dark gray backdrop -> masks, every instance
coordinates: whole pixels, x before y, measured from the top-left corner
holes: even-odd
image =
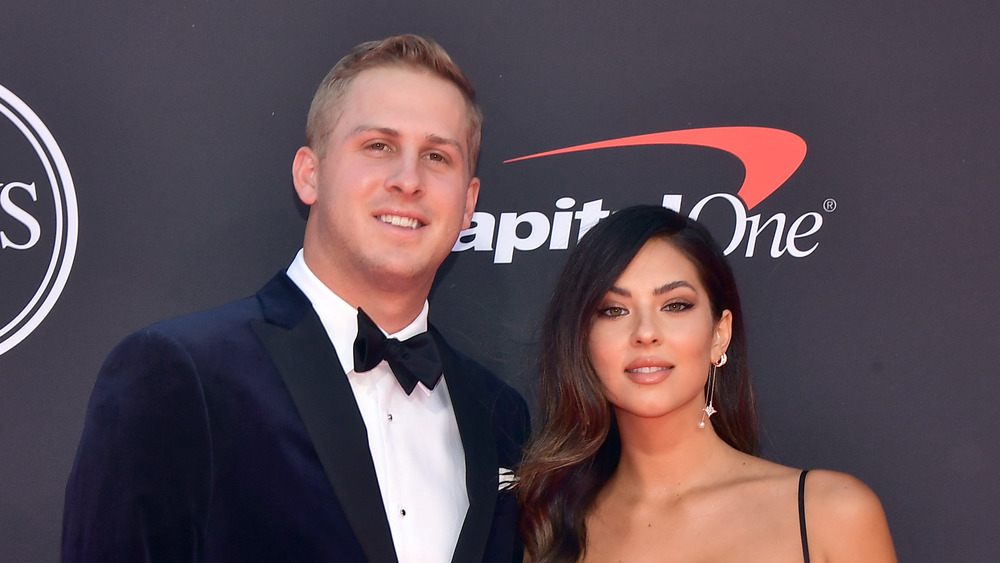
[[[503,164],[509,158],[583,143],[651,132],[718,126],[766,126],[790,131],[805,139],[809,151],[795,175],[749,214],[821,215],[824,225],[801,246],[819,245],[809,257],[769,257],[770,230],[749,259],[742,244],[731,256],[744,296],[767,457],[790,465],[847,470],[869,483],[882,498],[902,561],[990,560],[996,550],[999,387],[992,367],[999,330],[994,297],[1000,277],[995,214],[1000,203],[997,129],[1000,86],[1000,10],[987,2],[800,3],[518,2],[347,3],[183,2],[142,5],[116,0],[95,5],[39,1],[7,6],[0,27],[0,83],[36,111],[65,153],[79,199],[79,247],[68,285],[50,315],[27,339],[0,357],[0,561],[50,561],[57,558],[62,497],[97,368],[111,347],[126,334],[149,323],[249,294],[292,259],[304,226],[290,185],[290,160],[301,142],[308,103],[318,81],[342,53],[359,42],[406,30],[431,35],[444,44],[477,84],[487,117],[479,175],[484,180],[479,209],[490,214],[542,212],[551,222],[558,198],[573,197],[577,206],[602,198],[605,210],[681,193],[685,211],[708,194],[736,193],[744,168],[729,154],[705,147],[671,146],[610,149]],[[538,318],[565,253],[545,246],[514,254],[511,264],[495,264],[491,251],[453,253],[432,296],[432,318],[454,342],[533,397],[531,360]],[[0,312],[18,307],[14,289],[36,282],[16,251],[0,250]],[[23,147],[0,135],[0,185],[27,174]],[[733,219],[719,204],[709,221],[718,233],[732,228]],[[0,214],[0,229],[18,227]]]

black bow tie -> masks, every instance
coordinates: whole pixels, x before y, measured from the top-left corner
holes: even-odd
[[[398,382],[409,396],[419,380],[429,389],[433,389],[442,374],[441,359],[436,345],[431,335],[426,332],[414,336],[404,341],[393,338],[387,338],[369,317],[359,307],[358,312],[358,334],[354,344],[354,371],[360,373],[369,371],[379,364],[383,359],[387,361]]]

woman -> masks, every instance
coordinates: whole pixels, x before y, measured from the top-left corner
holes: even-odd
[[[734,277],[720,249],[701,225],[661,206],[639,206],[619,211],[592,229],[572,253],[560,277],[543,325],[540,376],[542,426],[527,452],[519,473],[518,493],[522,503],[521,527],[527,561],[631,561],[782,561],[871,562],[896,561],[882,506],[868,487],[850,475],[822,470],[803,472],[755,457],[758,446],[756,416],[748,377],[742,314]]]

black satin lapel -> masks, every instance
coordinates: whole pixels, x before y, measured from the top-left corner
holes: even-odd
[[[491,529],[498,493],[498,473],[497,454],[491,428],[490,406],[483,403],[477,390],[461,368],[460,361],[450,349],[439,339],[442,355],[443,369],[465,453],[467,491],[470,504],[458,541],[453,558],[454,562],[482,561]]]
[[[397,561],[367,440],[367,433],[347,378],[318,316],[311,308],[291,330],[261,321],[254,322],[253,327],[284,380],[321,462],[324,470],[367,557],[373,563],[393,563]]]

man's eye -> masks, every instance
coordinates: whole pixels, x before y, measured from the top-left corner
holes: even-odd
[[[433,161],[442,162],[446,162],[447,158],[443,154],[434,152],[436,153],[430,153],[428,154],[428,158]]]
[[[388,150],[388,146],[385,143],[381,142],[374,142],[369,145],[369,148],[376,151],[383,151]]]

